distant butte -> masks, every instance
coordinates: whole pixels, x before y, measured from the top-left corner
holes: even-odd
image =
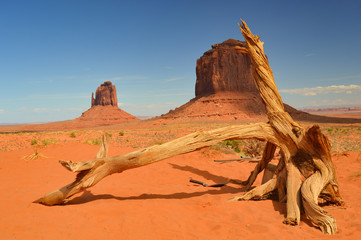
[[[91,108],[86,111],[78,118],[73,121],[80,123],[85,122],[92,123],[96,125],[108,125],[121,123],[140,120],[132,115],[124,111],[118,107],[116,91],[116,87],[109,81],[102,83],[97,89],[94,98],[94,93],[92,93],[91,102]]]
[[[236,120],[241,122],[256,121],[267,121],[266,111],[263,103],[256,86],[253,75],[254,67],[250,57],[246,54],[240,53],[234,50],[235,46],[247,47],[246,42],[232,39],[229,39],[221,43],[212,45],[212,49],[207,51],[197,60],[196,69],[196,74],[195,97],[185,104],[160,116],[161,119],[186,121],[189,120]],[[321,116],[311,114],[297,110],[286,104],[284,104],[286,110],[295,120],[302,121],[344,123],[360,122],[360,119],[349,119]]]
[[[91,107],[99,105],[101,106],[105,106],[109,105],[118,107],[117,100],[116,89],[114,85],[113,86],[111,81],[106,81],[99,87],[97,88],[95,98],[94,97],[94,93],[92,93],[91,102]]]
[[[21,125],[15,129],[22,131],[32,131],[55,130],[62,130],[79,129],[94,128],[109,125],[118,124],[136,121],[139,121],[139,119],[128,113],[124,111],[118,107],[116,89],[116,87],[109,81],[102,83],[96,90],[95,97],[93,92],[91,98],[91,107],[86,111],[79,117],[75,119],[57,122],[46,123],[42,124]]]

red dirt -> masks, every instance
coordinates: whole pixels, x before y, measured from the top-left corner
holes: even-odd
[[[234,155],[227,155],[211,149],[207,149],[174,157],[154,164],[111,176],[103,180],[97,185],[82,194],[76,195],[66,205],[48,207],[31,202],[47,193],[73,181],[75,174],[67,171],[58,163],[59,159],[78,161],[93,159],[100,146],[90,145],[101,136],[104,128],[112,134],[109,156],[113,156],[133,151],[137,148],[163,143],[196,130],[206,130],[236,123],[236,121],[222,122],[175,123],[168,119],[158,119],[98,127],[88,130],[75,131],[76,137],[71,137],[71,131],[18,133],[0,134],[0,190],[3,194],[0,200],[0,239],[163,239],[289,239],[293,238],[314,239],[329,239],[331,236],[323,235],[304,215],[299,226],[292,227],[281,224],[286,213],[285,204],[269,200],[264,201],[226,202],[229,198],[243,193],[245,189],[237,185],[229,184],[221,188],[206,188],[189,182],[190,178],[209,183],[220,183],[232,178],[245,180],[254,167],[254,163],[242,162],[214,163],[214,159],[236,158]],[[360,124],[347,125],[327,124],[322,127],[335,150],[356,149],[352,152],[334,153],[333,159],[338,177],[341,193],[346,203],[345,207],[337,207],[329,206],[324,208],[336,219],[339,232],[330,239],[361,239],[360,211],[361,171]],[[26,160],[21,158],[33,154],[35,146],[43,156],[35,160]],[[16,131],[19,126],[13,127],[0,127],[0,131]],[[38,140],[38,145],[31,146],[32,139]],[[50,141],[48,145],[44,144],[43,140]],[[259,178],[255,184],[261,183]],[[52,123],[59,125],[64,123]]]
[[[189,182],[190,178],[210,183],[225,182],[228,178],[245,179],[256,164],[243,162],[214,163],[214,159],[234,158],[234,155],[227,155],[214,150],[208,149],[178,156],[144,167],[127,171],[121,174],[116,174],[105,179],[95,186],[82,194],[76,195],[66,205],[49,207],[31,203],[35,199],[72,181],[76,175],[67,171],[58,163],[59,159],[79,161],[92,159],[97,153],[99,146],[71,142],[49,145],[39,151],[47,157],[25,162],[21,157],[34,153],[32,148],[4,152],[0,152],[0,191],[4,194],[0,200],[0,239],[164,239],[290,239],[294,238],[315,239],[330,239],[330,236],[324,235],[303,216],[300,226],[291,227],[282,224],[285,213],[285,204],[269,200],[263,201],[227,202],[228,199],[245,191],[241,186],[229,184],[221,188],[206,188]],[[361,152],[350,152],[342,154],[334,154],[333,157],[342,195],[346,203],[346,207],[324,207],[337,221],[339,233],[331,239],[359,239],[361,235],[360,213],[361,209],[360,195],[361,189],[361,177],[357,175],[361,172]],[[109,156],[133,152],[135,148],[121,148],[111,143]],[[256,184],[260,183],[259,178]]]
[[[169,113],[163,115],[159,118],[170,120],[202,121],[207,120],[218,121],[257,122],[262,122],[267,121],[266,110],[258,94],[242,92],[221,92],[216,94],[212,94],[195,98],[191,100],[187,103],[174,110],[169,111]]]

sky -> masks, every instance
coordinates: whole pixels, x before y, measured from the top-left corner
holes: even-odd
[[[214,44],[222,42],[230,38],[244,40],[238,26],[241,18],[246,21],[252,32],[260,37],[272,68],[277,86],[284,102],[296,108],[335,106],[361,106],[361,0],[268,1],[218,0],[127,1],[93,0],[49,1],[1,0],[0,8],[0,124],[44,122],[74,119],[90,107],[92,92],[105,81],[111,81],[116,86],[119,107],[135,116],[157,116],[182,105],[195,97],[196,61]]]

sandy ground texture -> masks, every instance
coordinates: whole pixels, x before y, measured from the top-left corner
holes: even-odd
[[[324,235],[304,215],[299,226],[289,226],[282,224],[286,211],[285,204],[270,200],[261,201],[227,202],[229,198],[243,193],[245,189],[238,185],[229,184],[219,188],[209,188],[189,182],[191,178],[210,184],[225,182],[230,178],[245,180],[256,165],[250,161],[218,163],[212,160],[234,158],[238,156],[223,153],[209,148],[175,157],[143,167],[107,177],[88,191],[74,196],[67,204],[49,207],[31,202],[47,193],[71,182],[76,175],[67,171],[58,163],[58,159],[78,161],[93,159],[98,150],[99,145],[73,141],[59,141],[37,149],[42,155],[36,159],[22,158],[34,153],[34,146],[20,147],[18,149],[0,152],[0,190],[2,194],[0,201],[0,239],[150,239],[266,239],[361,239],[361,151],[333,153],[333,159],[338,177],[341,193],[346,203],[344,207],[325,206],[325,209],[337,220],[338,232],[335,236]],[[120,146],[111,142],[109,156],[119,155],[136,150],[136,146]],[[255,184],[260,184],[259,178]]]

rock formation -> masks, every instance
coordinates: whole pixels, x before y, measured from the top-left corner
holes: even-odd
[[[91,128],[100,126],[117,124],[135,121],[139,121],[139,119],[128,113],[124,111],[117,106],[117,100],[116,89],[114,85],[109,81],[102,83],[97,89],[94,98],[94,93],[92,93],[91,100],[91,107],[87,111],[83,112],[81,116],[75,119],[71,120],[56,122],[41,124],[23,125],[25,126],[19,127],[20,131],[32,131],[55,130],[62,130]]]
[[[197,78],[195,88],[195,97],[185,104],[161,116],[162,119],[180,120],[181,121],[189,119],[196,120],[233,120],[249,122],[267,120],[266,110],[256,87],[253,75],[254,67],[250,57],[246,54],[240,53],[234,50],[235,45],[247,48],[247,43],[237,40],[229,39],[221,43],[212,45],[212,49],[207,51],[197,60],[196,71]],[[346,119],[332,117],[318,116],[297,110],[284,103],[285,110],[297,121],[328,122],[338,123],[345,122],[360,122],[360,119]]]
[[[261,121],[267,119],[265,108],[259,94],[252,76],[254,68],[251,60],[248,55],[236,52],[233,47],[238,46],[246,47],[246,43],[238,40],[229,39],[219,44],[212,45],[212,49],[204,53],[204,55],[197,60],[196,71],[197,78],[195,89],[195,98],[180,107],[170,111],[160,117],[167,119],[180,119],[189,118],[201,120],[209,119],[214,120]]]
[[[117,102],[116,87],[109,81],[102,84],[97,88],[94,99],[94,93],[92,93],[91,102],[91,108],[85,112],[78,118],[74,121],[85,123],[88,125],[107,125],[133,121],[140,120],[135,117],[119,108]]]
[[[239,92],[258,93],[257,89],[254,82],[252,74],[254,69],[251,59],[248,55],[236,52],[234,49],[235,46],[239,46],[246,47],[246,43],[233,39],[229,39],[219,44],[212,45],[212,49],[204,53],[204,55],[197,60],[196,70],[197,80],[196,79],[195,93],[196,97],[223,92]]]
[[[95,106],[99,105],[104,106],[110,105],[113,106],[118,106],[117,101],[116,89],[114,85],[109,81],[105,81],[100,87],[98,87],[96,91],[95,98],[94,97],[94,93],[92,93],[91,104],[92,107]]]

